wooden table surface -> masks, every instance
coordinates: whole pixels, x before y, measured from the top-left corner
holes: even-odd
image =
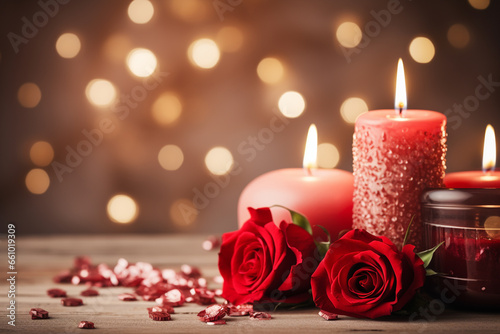
[[[204,236],[178,235],[152,236],[93,236],[17,237],[16,242],[16,327],[8,326],[7,308],[10,300],[7,295],[8,287],[4,278],[0,286],[0,332],[37,333],[81,333],[77,323],[83,320],[95,322],[95,332],[110,333],[216,333],[241,333],[270,332],[274,333],[345,332],[425,333],[430,332],[451,333],[480,332],[500,333],[500,313],[475,313],[451,310],[436,315],[429,321],[410,322],[406,317],[391,317],[381,320],[362,320],[342,316],[336,321],[325,321],[317,315],[318,309],[275,312],[271,321],[252,321],[245,317],[226,317],[228,325],[208,326],[197,319],[196,314],[205,307],[190,303],[178,308],[171,321],[163,322],[149,320],[146,308],[156,304],[144,301],[126,302],[117,300],[118,293],[133,292],[131,288],[118,287],[108,288],[99,288],[100,297],[80,297],[78,293],[84,289],[83,285],[55,284],[51,278],[60,271],[71,267],[75,256],[89,255],[95,263],[107,263],[113,267],[121,256],[131,262],[142,261],[149,262],[157,267],[179,269],[183,263],[199,267],[205,277],[212,278],[218,275],[217,264],[217,251],[204,251],[201,246]],[[83,298],[85,305],[78,307],[62,307],[58,298],[49,298],[46,293],[47,289],[56,287],[65,289],[69,296]],[[50,320],[32,320],[28,313],[32,307],[41,307],[49,312]],[[2,269],[7,277],[7,259],[5,238],[2,238]]]

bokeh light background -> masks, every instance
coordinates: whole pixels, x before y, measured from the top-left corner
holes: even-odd
[[[315,122],[319,135],[318,160],[320,167],[352,170],[351,144],[355,117],[371,109],[392,108],[397,59],[403,58],[407,80],[409,108],[429,109],[447,113],[450,121],[447,158],[448,171],[480,169],[484,128],[489,122],[500,132],[500,91],[500,4],[495,0],[425,1],[234,0],[96,1],[43,0],[39,1],[1,1],[0,83],[1,187],[0,218],[3,224],[14,221],[20,234],[65,233],[164,233],[173,232],[218,233],[236,229],[236,207],[239,194],[254,177],[277,168],[300,167],[308,126]],[[485,99],[476,97],[480,76],[497,84],[480,90]],[[466,104],[461,115],[454,106]]]

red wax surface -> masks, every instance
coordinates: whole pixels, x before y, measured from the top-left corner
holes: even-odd
[[[423,229],[420,217],[420,195],[425,188],[442,188],[445,168],[446,138],[446,117],[438,112],[422,110],[407,110],[404,117],[397,115],[394,110],[375,110],[362,115],[356,120],[353,145],[354,194],[353,203],[353,227],[366,229],[370,233],[386,236],[394,242],[397,246],[401,246],[407,228],[412,217],[415,216],[409,242],[421,248]]]
[[[500,188],[500,171],[488,172],[485,173],[481,171],[466,171],[464,172],[459,172],[446,174],[444,181],[446,187],[449,188]]]
[[[247,208],[268,207],[274,205],[281,205],[305,215],[312,225],[321,225],[329,231],[332,238],[336,239],[341,230],[352,228],[352,211],[353,175],[349,172],[336,169],[312,169],[310,177],[304,169],[295,168],[293,169],[282,169],[269,172],[258,177],[248,184],[241,194],[238,205],[238,221],[240,228],[250,217]],[[284,210],[272,209],[274,221],[278,224],[283,220],[290,221],[290,215]]]

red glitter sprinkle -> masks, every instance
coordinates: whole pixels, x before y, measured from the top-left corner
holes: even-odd
[[[43,309],[39,308],[32,308],[29,313],[31,316],[32,320],[41,319],[45,319],[49,318],[49,315],[47,311]]]
[[[227,313],[227,307],[223,305],[221,305],[215,304],[210,306],[198,313],[198,315],[197,315],[201,321],[206,322],[214,322],[214,321],[222,319]]]
[[[185,297],[179,289],[172,289],[164,294],[160,297],[156,299],[157,304],[162,305],[169,305],[175,307],[183,305],[185,301]]]
[[[171,317],[169,313],[163,312],[149,312],[149,316],[152,320],[157,321],[170,321],[171,319]]]
[[[226,320],[222,319],[220,320],[212,321],[205,323],[208,325],[226,325]]]
[[[79,306],[83,305],[83,303],[82,299],[74,298],[64,298],[62,299],[61,300],[61,304],[64,306]]]
[[[338,315],[334,313],[329,312],[322,310],[317,314],[326,320],[336,320],[338,319]]]
[[[201,277],[201,273],[199,269],[195,267],[185,264],[181,266],[181,274],[187,278],[197,278]]]
[[[166,305],[167,306],[155,306],[148,308],[147,309],[149,313],[154,312],[161,312],[165,313],[174,314],[175,312],[174,308],[170,306]]]
[[[97,290],[93,289],[89,289],[91,288],[84,290],[79,293],[83,296],[98,296],[99,294],[99,292]]]
[[[253,305],[251,304],[242,304],[237,306],[233,305],[229,306],[228,316],[247,316],[254,311],[253,309]]]
[[[118,296],[119,300],[124,301],[135,301],[137,300],[136,296],[130,293],[123,293]]]
[[[269,313],[261,312],[251,312],[250,315],[250,319],[253,320],[268,320],[272,319],[272,317]]]
[[[94,323],[89,321],[81,321],[78,326],[79,328],[86,329],[94,329],[95,327],[94,328]]]
[[[61,289],[53,288],[55,289],[51,289],[47,290],[47,294],[52,298],[55,298],[66,297],[67,295],[66,291]]]

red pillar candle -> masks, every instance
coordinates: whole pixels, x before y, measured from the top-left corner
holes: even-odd
[[[488,125],[485,132],[485,136],[483,152],[483,171],[468,171],[452,173],[446,175],[444,181],[446,187],[451,188],[500,188],[500,171],[495,171],[496,159],[496,146],[494,128],[490,125]]]
[[[291,168],[272,171],[259,176],[247,185],[241,194],[238,205],[238,221],[240,228],[250,217],[247,207],[268,207],[274,205],[280,205],[300,213],[307,217],[311,225],[321,225],[329,231],[332,239],[336,239],[340,231],[352,228],[352,217],[353,175],[349,172],[337,169],[321,169],[315,168],[316,152],[310,153],[317,149],[317,135],[314,128],[308,136],[306,151],[304,159],[304,168]],[[283,220],[290,222],[290,215],[286,210],[278,208],[272,208],[273,220],[278,224]]]
[[[354,191],[353,200],[353,228],[362,228],[373,234],[386,236],[398,246],[402,245],[405,233],[412,218],[414,216],[409,242],[418,247],[422,246],[423,228],[420,217],[420,195],[425,188],[442,188],[445,168],[446,138],[446,117],[438,112],[423,110],[404,110],[406,105],[406,97],[401,59],[398,68],[398,74],[395,110],[375,110],[362,115],[356,120],[353,142]]]

